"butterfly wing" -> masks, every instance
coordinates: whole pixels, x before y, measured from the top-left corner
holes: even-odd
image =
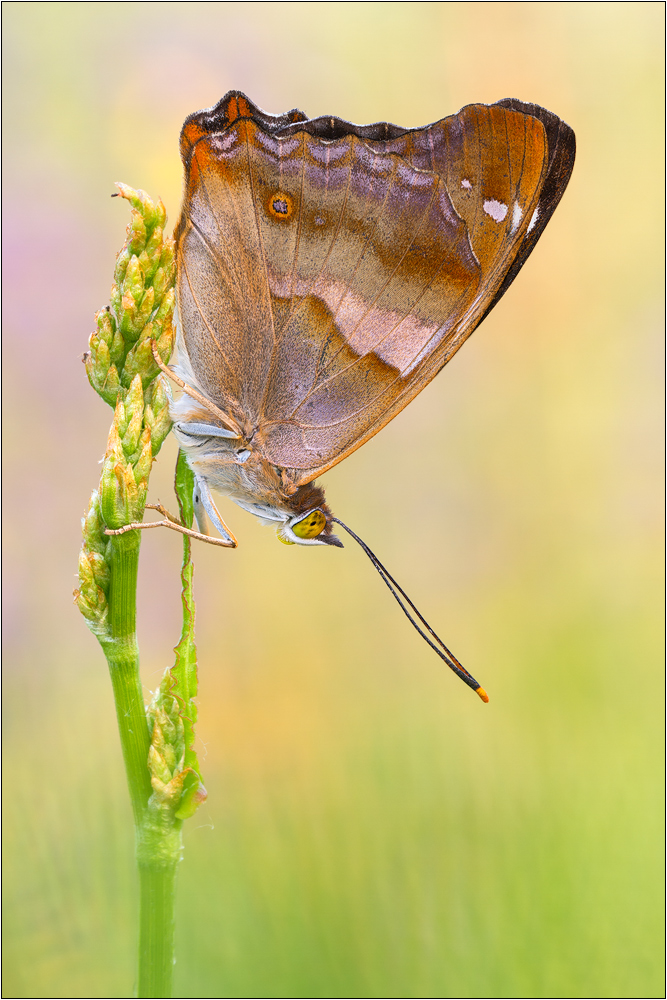
[[[210,111],[191,116],[183,130],[182,151],[187,171],[186,201],[178,228],[179,310],[186,348],[201,388],[219,406],[254,432],[253,442],[271,464],[287,470],[294,484],[303,485],[337,463],[376,433],[433,378],[502,295],[532,249],[564,189],[573,162],[574,144],[571,130],[548,112],[512,101],[492,106],[474,105],[425,129],[406,130],[384,123],[359,128],[334,118],[308,120],[297,110],[276,118],[259,111],[242,95],[232,93]]]

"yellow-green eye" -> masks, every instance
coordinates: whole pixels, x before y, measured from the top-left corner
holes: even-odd
[[[309,513],[292,527],[292,531],[297,537],[305,539],[310,539],[315,537],[320,534],[326,525],[326,516],[321,510],[317,509]]]

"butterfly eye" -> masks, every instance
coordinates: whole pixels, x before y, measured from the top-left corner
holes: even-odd
[[[319,535],[326,525],[326,518],[324,513],[320,509],[315,509],[309,513],[294,525],[292,525],[292,531],[297,537],[305,539],[310,539]]]

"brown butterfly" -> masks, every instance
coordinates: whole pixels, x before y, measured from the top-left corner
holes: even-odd
[[[510,99],[488,106],[475,104],[424,128],[406,129],[385,122],[360,127],[333,117],[310,119],[297,109],[280,116],[268,115],[235,90],[213,107],[187,117],[180,138],[186,181],[183,209],[175,231],[177,246],[178,375],[186,391],[172,406],[175,434],[195,476],[195,505],[201,526],[205,512],[230,545],[236,544],[215,506],[210,489],[225,494],[266,523],[275,524],[280,540],[303,545],[342,545],[333,532],[334,518],[315,479],[370,439],[431,381],[503,295],[531,252],[565,190],[574,164],[575,138],[569,126],[541,107]],[[414,625],[450,666],[485,699],[485,692],[458,663],[370,550],[358,538]],[[441,649],[418,627],[398,594],[402,595]]]

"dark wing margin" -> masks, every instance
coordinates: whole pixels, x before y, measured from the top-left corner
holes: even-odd
[[[251,120],[269,134],[279,133],[294,123],[304,123],[308,121],[307,115],[295,108],[281,115],[273,115],[263,111],[240,91],[229,91],[215,106],[189,115],[181,129],[180,148],[181,156],[186,169],[193,149],[199,139],[211,134],[222,132],[240,120]]]
[[[549,157],[546,176],[538,202],[537,216],[525,235],[515,258],[502,283],[479,322],[483,320],[503,296],[530,255],[562,197],[569,181],[574,165],[576,150],[576,143],[574,131],[556,115],[538,105],[525,103],[513,98],[506,98],[495,103],[499,106],[528,115],[537,119],[541,122],[546,132]]]

